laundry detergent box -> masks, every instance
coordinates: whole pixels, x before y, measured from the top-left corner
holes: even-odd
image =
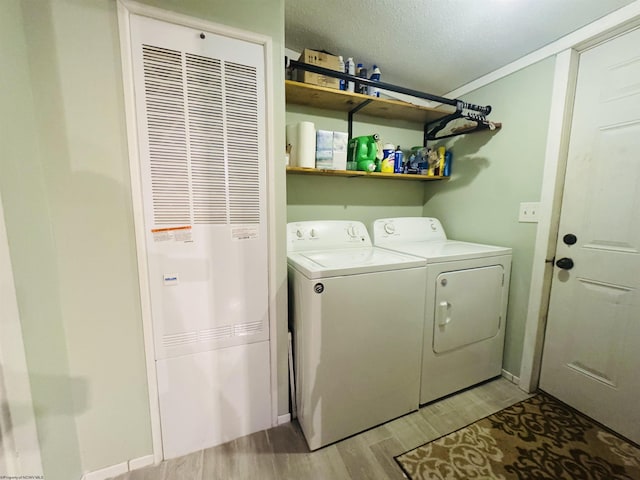
[[[346,170],[347,158],[348,134],[347,132],[341,132],[333,131],[333,165],[335,170]]]
[[[299,58],[299,62],[313,65],[332,70],[340,71],[340,65],[338,57],[327,53],[309,49],[304,49]],[[315,85],[331,88],[340,89],[340,79],[298,69],[297,76],[298,81]]]
[[[316,130],[316,168],[320,169],[339,170],[346,170],[348,135],[346,132],[339,132],[324,130]]]
[[[323,130],[316,130],[316,168],[321,169],[334,169],[333,164],[333,131]]]

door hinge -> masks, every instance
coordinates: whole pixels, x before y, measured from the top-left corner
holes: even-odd
[[[549,263],[554,264],[555,262],[555,255],[553,258],[549,259],[545,259],[545,263]]]

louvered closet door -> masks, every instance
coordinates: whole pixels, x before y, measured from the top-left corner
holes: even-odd
[[[263,46],[133,15],[132,20],[132,42],[139,145],[151,299],[165,457],[176,456],[270,426],[268,316],[264,56]]]

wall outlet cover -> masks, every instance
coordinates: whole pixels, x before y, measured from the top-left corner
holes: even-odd
[[[539,221],[539,217],[540,203],[538,202],[520,202],[519,217],[519,222],[524,223],[536,223]]]

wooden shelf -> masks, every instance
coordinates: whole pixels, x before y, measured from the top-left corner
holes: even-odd
[[[425,181],[444,180],[450,177],[434,176],[429,176],[417,174],[403,174],[389,173],[373,172],[342,170],[338,170],[318,169],[298,167],[286,167],[287,174],[313,175],[343,177],[362,177],[382,179],[410,180],[415,181]]]
[[[369,101],[358,113],[386,119],[398,119],[421,123],[431,123],[455,111],[453,107],[445,105],[437,109],[416,105],[402,101],[375,97],[307,84],[289,80],[285,80],[286,103],[302,105],[331,110],[349,112],[363,103]]]
[[[335,111],[350,112],[357,108],[357,113],[387,119],[396,119],[425,124],[430,124],[452,113],[455,109],[451,106],[445,105],[435,108],[421,106],[402,101],[375,97],[288,80],[285,83],[286,99],[287,103],[307,106]],[[447,136],[455,136],[474,131],[473,127],[460,126]],[[501,128],[502,123],[492,122],[496,129]]]

